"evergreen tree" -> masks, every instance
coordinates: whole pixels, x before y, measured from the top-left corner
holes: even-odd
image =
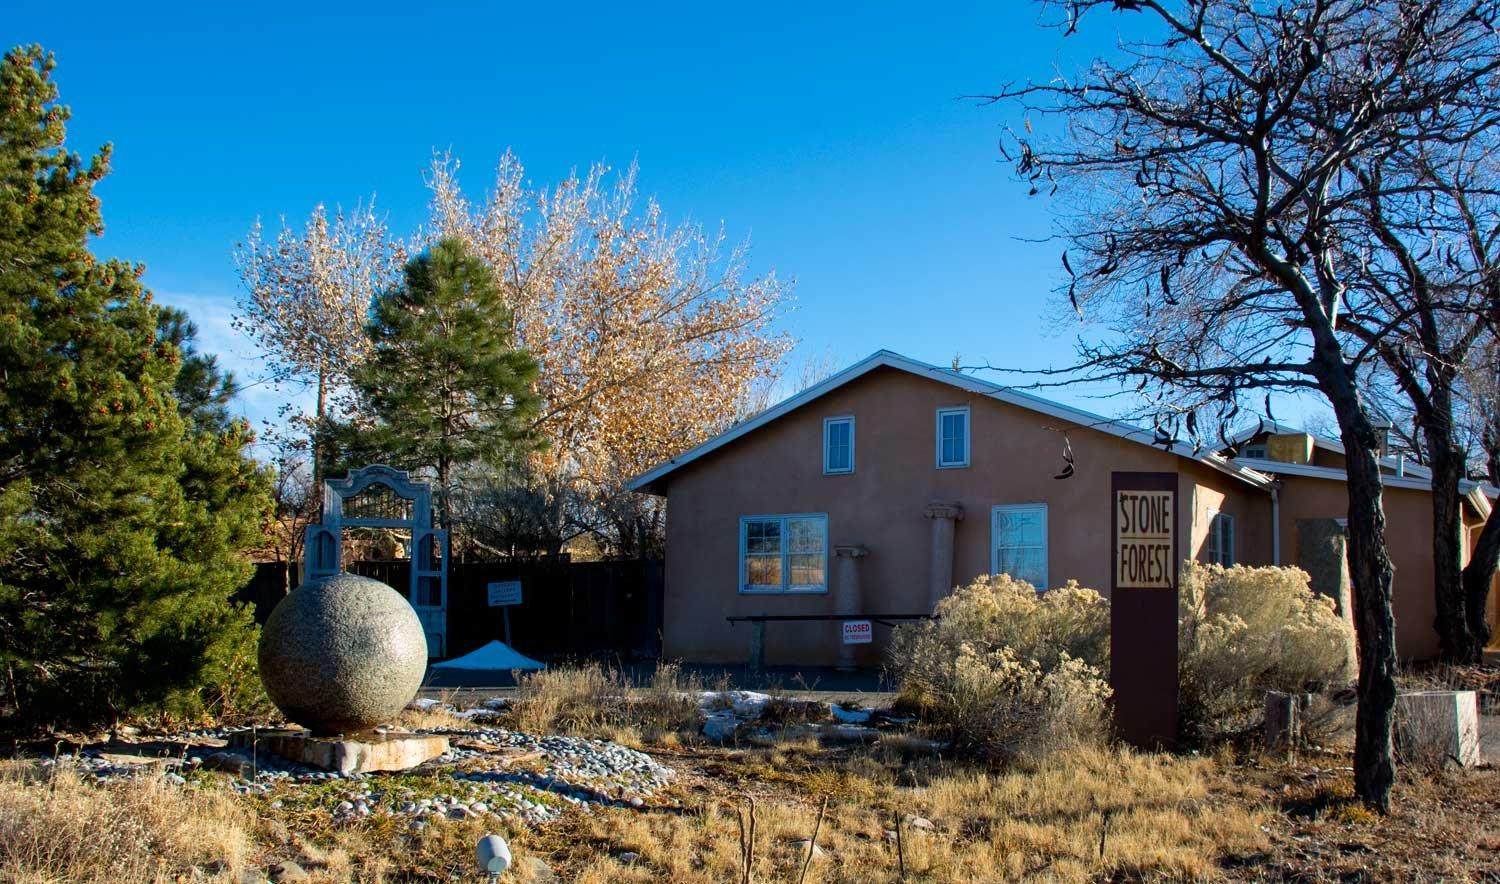
[[[238,551],[257,545],[262,535],[269,477],[243,451],[251,436],[248,424],[185,419],[175,395],[184,358],[140,281],[142,265],[94,258],[87,238],[103,230],[94,184],[108,171],[108,146],[86,163],[63,145],[68,110],[57,102],[52,57],[37,46],[11,49],[0,65],[0,547],[0,669],[10,712],[31,723],[101,721],[139,712],[194,712],[208,703],[236,700],[254,681],[254,626],[248,611],[228,599],[248,578],[250,565]]]
[[[174,393],[181,416],[200,428],[225,431],[232,422],[228,406],[238,389],[232,373],[220,369],[216,356],[199,350],[197,343],[197,327],[181,309],[163,305],[158,315],[158,336],[179,349],[181,364],[174,386]]]
[[[345,456],[385,457],[394,466],[431,476],[435,481],[441,527],[451,528],[450,501],[459,472],[471,466],[494,472],[514,464],[518,456],[540,444],[532,428],[541,404],[534,391],[538,366],[529,353],[516,347],[511,313],[502,300],[491,270],[457,239],[443,239],[406,264],[403,282],[376,298],[368,328],[373,351],[353,377],[361,411],[374,424],[361,431],[346,426],[339,434]]]

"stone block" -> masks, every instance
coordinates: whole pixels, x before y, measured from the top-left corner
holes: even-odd
[[[424,734],[367,732],[335,738],[316,737],[305,731],[260,731],[255,738],[257,750],[270,753],[291,761],[345,774],[379,771],[400,771],[409,769],[444,754],[450,748],[447,736]],[[249,749],[252,739],[251,732],[239,732],[231,743]]]
[[[1264,741],[1267,748],[1283,748],[1294,747],[1302,743],[1305,714],[1311,702],[1311,695],[1269,691],[1266,696],[1264,711]]]
[[[1403,755],[1409,758],[1450,759],[1465,767],[1475,767],[1480,761],[1480,739],[1477,697],[1475,691],[1452,691],[1430,690],[1401,693],[1397,700],[1397,740]]]

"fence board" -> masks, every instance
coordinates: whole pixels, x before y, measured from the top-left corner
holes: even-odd
[[[663,563],[659,560],[575,562],[565,557],[537,561],[460,563],[450,564],[447,615],[449,656],[459,656],[504,635],[502,609],[487,606],[487,584],[518,579],[523,585],[523,604],[511,608],[512,633],[516,650],[534,658],[585,658],[647,659],[659,657],[663,610]],[[285,563],[258,564],[255,577],[235,598],[255,604],[258,620],[262,624],[287,584]],[[349,571],[380,580],[400,590],[408,586],[409,560],[355,561]]]

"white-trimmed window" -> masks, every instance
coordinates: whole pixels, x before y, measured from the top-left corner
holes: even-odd
[[[1226,513],[1218,512],[1213,514],[1209,522],[1209,530],[1206,546],[1207,561],[1212,564],[1218,564],[1228,567],[1236,564],[1235,540],[1235,521],[1233,516]]]
[[[827,591],[828,555],[826,514],[743,516],[740,521],[740,592],[745,593],[821,593]]]
[[[824,474],[841,474],[852,473],[854,468],[855,422],[854,416],[825,417],[823,449],[824,453],[823,470]]]
[[[969,466],[970,430],[970,412],[967,406],[938,409],[936,413],[936,460],[938,468],[956,468]]]
[[[997,505],[992,508],[992,574],[1009,574],[1014,579],[1026,581],[1039,591],[1048,588],[1048,562],[1047,505],[1043,503],[1030,504]]]

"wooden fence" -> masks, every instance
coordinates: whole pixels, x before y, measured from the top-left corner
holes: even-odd
[[[503,609],[488,607],[487,585],[492,582],[519,580],[522,584],[523,603],[510,609],[513,643],[517,651],[536,658],[584,658],[649,659],[659,656],[663,605],[663,563],[659,560],[573,562],[564,557],[540,561],[459,563],[450,565],[447,614],[447,649],[450,657],[461,656],[493,639],[504,640]],[[281,563],[258,564],[255,576],[236,598],[254,604],[261,623],[296,578],[296,569]],[[348,570],[380,580],[404,592],[408,584],[409,560],[355,562]]]

